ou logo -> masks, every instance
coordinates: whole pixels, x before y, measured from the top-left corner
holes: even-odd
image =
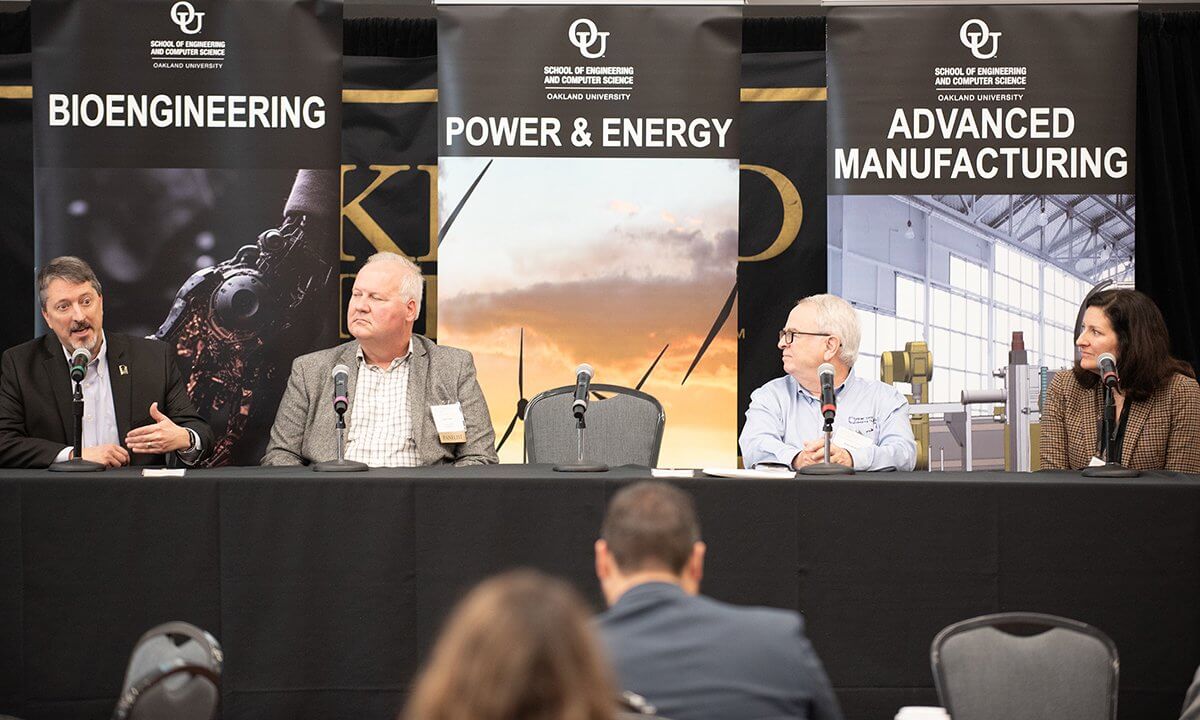
[[[173,5],[170,12],[170,16],[173,22],[177,25],[184,34],[192,35],[197,34],[201,31],[203,18],[205,13],[197,12],[192,4],[186,0],[181,0]],[[192,26],[194,22],[194,29]]]
[[[960,29],[960,40],[964,46],[970,49],[975,58],[983,60],[995,57],[998,51],[998,40],[1002,32],[991,32],[987,24],[979,19],[972,19],[965,22]],[[990,52],[985,52],[985,48],[990,44],[991,48]]]
[[[604,56],[606,49],[606,43],[609,32],[600,32],[594,22],[586,18],[579,18],[571,25],[568,31],[568,38],[572,45],[578,48],[583,58],[594,59]],[[600,48],[594,52],[591,48],[598,43]]]

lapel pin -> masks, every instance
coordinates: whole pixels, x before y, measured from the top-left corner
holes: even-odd
[[[120,364],[118,367],[120,375],[124,376],[129,374],[128,366],[124,364]]]

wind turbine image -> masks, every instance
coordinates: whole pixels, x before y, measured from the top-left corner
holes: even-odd
[[[737,284],[735,283],[730,294],[721,310],[719,312],[706,338],[699,349],[681,383],[683,385],[699,362],[719,331],[728,319],[737,295]]]
[[[515,413],[497,446],[497,453],[501,449],[513,430],[519,418],[523,420],[525,415],[525,411],[529,401],[525,397],[523,385],[523,339],[524,329],[520,328],[519,352],[518,369],[518,400]]]

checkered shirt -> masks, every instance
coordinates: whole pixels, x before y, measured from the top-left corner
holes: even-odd
[[[394,358],[386,370],[366,362],[362,349],[357,354],[358,369],[345,453],[346,459],[360,461],[372,467],[415,467],[421,464],[414,438],[413,423],[408,410],[408,386],[412,340],[406,356]]]

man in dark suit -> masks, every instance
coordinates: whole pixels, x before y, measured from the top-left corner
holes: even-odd
[[[100,284],[87,262],[67,255],[50,261],[37,275],[42,315],[50,329],[50,333],[5,351],[0,361],[0,467],[43,467],[75,456],[74,440],[73,384],[70,377],[70,358],[78,349],[86,350],[89,357],[84,385],[83,449],[79,456],[108,466],[165,464],[168,453],[177,453],[186,464],[195,463],[212,444],[212,430],[197,414],[168,344],[103,331],[103,301]]]
[[[595,543],[596,571],[610,608],[598,618],[598,627],[623,688],[641,695],[664,716],[677,720],[737,720],[750,718],[840,720],[840,709],[821,663],[804,632],[803,618],[795,612],[775,609],[736,607],[698,595],[705,550],[691,497],[666,483],[642,482],[623,489],[611,500],[602,530],[602,538]]]

